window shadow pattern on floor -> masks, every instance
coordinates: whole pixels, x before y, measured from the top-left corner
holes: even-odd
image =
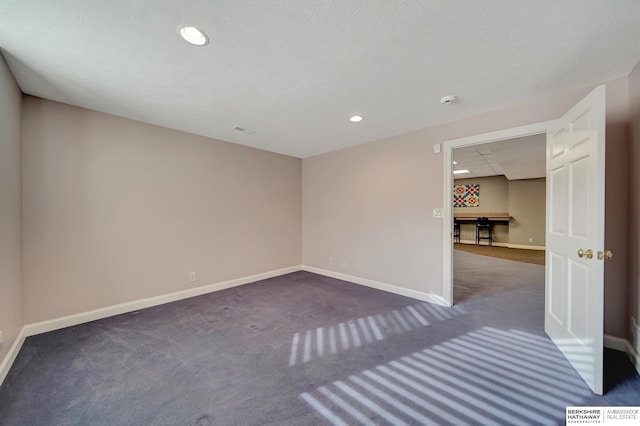
[[[456,306],[450,308],[432,304],[426,302],[407,306],[384,313],[354,319],[326,327],[320,327],[293,334],[289,359],[289,366],[295,366],[330,354],[334,354],[383,340],[392,335],[400,335],[466,314],[463,308]]]
[[[549,339],[517,330],[506,331],[488,327],[479,329],[401,358],[304,393],[299,396],[333,425],[361,424],[368,425],[404,425],[413,424],[436,425],[450,424],[461,425],[555,425],[564,422],[565,406],[578,405],[592,394],[589,389]]]

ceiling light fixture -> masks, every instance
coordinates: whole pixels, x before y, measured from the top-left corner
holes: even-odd
[[[178,29],[179,33],[184,40],[191,44],[198,46],[203,46],[208,44],[209,40],[207,35],[201,30],[193,26],[180,26]]]
[[[454,170],[453,173],[454,175],[470,173],[470,171],[466,169],[461,169],[459,170]]]
[[[353,115],[355,116],[350,117],[350,121],[353,122],[359,122],[363,120],[363,117],[358,115]]]

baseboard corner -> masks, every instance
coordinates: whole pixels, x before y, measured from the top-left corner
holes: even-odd
[[[9,350],[4,358],[0,363],[0,386],[2,385],[10,370],[19,352],[22,347],[26,337],[26,330],[23,326],[20,332],[14,341]]]
[[[625,339],[605,334],[604,337],[604,347],[611,349],[617,350],[623,352],[627,352],[628,346],[630,347],[629,342]]]
[[[621,338],[609,335],[604,335],[604,346],[607,348],[617,350],[626,353],[629,359],[633,365],[637,373],[640,375],[640,356],[633,347],[633,346],[628,340]]]

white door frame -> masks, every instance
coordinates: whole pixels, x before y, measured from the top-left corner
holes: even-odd
[[[453,240],[452,233],[453,173],[452,175],[453,167],[453,149],[463,147],[488,143],[539,134],[546,134],[547,131],[556,120],[543,122],[476,135],[457,139],[449,140],[443,142],[444,161],[444,183],[443,192],[444,196],[443,219],[443,297],[450,307],[453,305]]]

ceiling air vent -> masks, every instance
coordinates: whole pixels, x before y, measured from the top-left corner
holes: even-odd
[[[250,135],[252,135],[256,132],[255,131],[247,129],[237,126],[236,125],[233,129],[240,132]]]

